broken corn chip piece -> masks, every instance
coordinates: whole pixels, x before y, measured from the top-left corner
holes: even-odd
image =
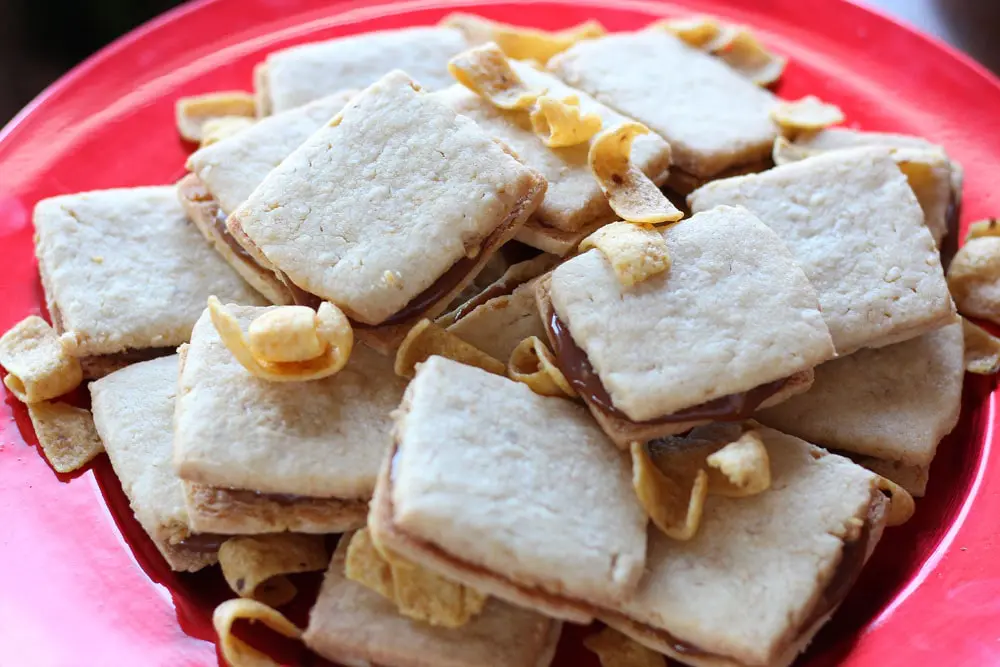
[[[78,359],[68,353],[59,337],[50,325],[41,318],[33,315],[24,319],[0,337],[0,364],[8,371],[3,382],[19,401],[33,403],[52,399],[72,391],[82,382],[82,369]]]
[[[532,106],[545,91],[532,89],[514,72],[503,51],[493,42],[467,50],[453,57],[448,64],[449,71],[457,81],[497,107],[506,110],[525,110]]]
[[[546,95],[539,97],[530,115],[530,120],[534,131],[548,147],[555,148],[574,146],[588,141],[599,132],[602,126],[601,116],[593,113],[582,114],[579,105],[579,99],[573,95],[562,100]]]
[[[230,667],[276,667],[280,664],[235,636],[232,626],[238,621],[244,620],[253,623],[260,622],[281,635],[294,639],[301,639],[302,631],[282,614],[271,607],[257,601],[244,598],[236,598],[224,602],[217,606],[213,614],[213,625],[219,640],[219,646],[224,659]]]
[[[394,368],[397,375],[408,378],[414,377],[416,365],[435,355],[441,356],[474,366],[498,375],[504,375],[506,370],[503,363],[434,323],[427,319],[423,319],[413,326],[407,334],[397,351]]]
[[[671,263],[669,252],[663,234],[655,229],[624,222],[615,222],[600,228],[584,239],[578,248],[581,253],[596,247],[609,261],[620,283],[625,286],[632,286],[654,276],[669,270]]]
[[[242,597],[254,599],[274,607],[280,606],[290,601],[296,595],[296,588],[283,575],[324,569],[329,561],[322,536],[288,533],[233,537],[225,541],[219,549],[219,561],[224,577],[232,590]]]
[[[535,393],[546,396],[576,397],[576,393],[556,365],[552,353],[545,344],[537,336],[531,336],[521,341],[512,352],[508,364],[508,375],[511,379],[528,385]]]

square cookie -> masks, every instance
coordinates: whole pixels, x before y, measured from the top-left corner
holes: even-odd
[[[129,363],[169,352],[187,340],[210,294],[225,300],[251,304],[267,303],[214,251],[184,215],[174,186],[158,186],[107,190],[60,196],[40,201],[35,208],[36,252],[51,320],[71,354],[81,358],[85,377],[99,377]]]
[[[662,229],[671,257],[671,269],[628,288],[620,283],[609,261],[598,249],[590,250],[562,264],[538,283],[539,308],[559,367],[615,442],[624,447],[632,440],[645,440],[680,432],[707,421],[746,419],[757,406],[773,404],[809,387],[813,367],[833,357],[834,351],[813,287],[776,234],[744,208],[722,206]]]
[[[300,106],[335,91],[350,88],[362,89],[392,69],[406,69],[422,86],[432,89],[444,87],[454,82],[447,69],[449,59],[469,46],[458,29],[443,27],[416,27],[404,29],[372,32],[301,45],[270,53],[256,77],[257,95],[267,113],[276,113]]]
[[[484,130],[423,91],[404,72],[393,71],[352,100],[345,109],[282,162],[228,219],[231,233],[305,292],[339,305],[357,326],[387,348],[397,342],[414,321],[439,315],[504,242],[512,238],[542,200],[546,185],[544,177],[516,160]]]
[[[962,324],[954,323],[905,342],[876,349],[861,350],[849,356],[830,361],[816,368],[814,384],[809,391],[772,408],[761,411],[756,417],[763,423],[825,447],[926,468],[933,458],[938,444],[956,425],[959,417],[965,368]]]
[[[381,461],[390,441],[390,413],[401,400],[406,383],[394,374],[392,360],[356,344],[347,366],[335,376],[311,382],[277,383],[252,377],[226,349],[206,312],[196,325],[190,345],[183,349],[175,423],[174,464],[186,483],[193,524],[206,532],[253,533],[293,530],[300,532],[335,532],[362,525]],[[267,309],[229,306],[244,327]]]
[[[875,489],[875,475],[846,459],[828,453],[801,440],[769,429],[759,428],[771,462],[771,489],[750,497],[736,498],[709,495],[698,532],[690,541],[673,540],[651,527],[647,570],[637,592],[613,613],[601,616],[601,620],[651,648],[687,664],[705,667],[752,665],[784,667],[792,663],[843,600],[881,536],[886,519],[887,499]],[[703,442],[730,441],[740,434],[740,425],[715,425],[696,429],[684,441],[688,447]]]
[[[198,545],[198,540],[192,538],[181,481],[172,468],[172,425],[179,367],[177,354],[139,363],[113,373],[91,384],[92,409],[95,425],[136,518],[173,570],[194,571],[216,562],[216,549]]]
[[[581,41],[550,60],[547,67],[569,85],[587,92],[599,101],[644,124],[670,143],[674,169],[697,179],[707,179],[731,168],[767,160],[779,131],[769,116],[776,99],[770,92],[755,85],[720,60],[690,47],[663,29],[652,28],[638,32],[616,33],[603,38]]]
[[[344,576],[347,547],[351,533],[341,538],[330,564],[303,638],[307,646],[327,659],[345,664],[371,664],[413,667],[548,667],[552,661],[561,631],[561,623],[531,611],[513,606],[494,598],[487,601],[485,608],[465,625],[454,629],[433,626],[401,616],[392,602]]]
[[[923,213],[906,179],[891,156],[879,147],[837,151],[771,169],[767,172],[716,181],[702,187],[687,197],[692,210],[698,212],[723,204],[746,207],[776,232],[798,261],[818,293],[824,317],[840,356],[864,347],[879,347],[912,338],[950,322],[955,312],[934,241],[924,221]]]
[[[368,523],[374,538],[396,553],[440,574],[494,596],[563,619],[586,623],[599,607],[610,607],[630,595],[643,571],[646,543],[646,516],[635,497],[628,458],[611,444],[582,407],[564,399],[538,396],[525,385],[436,355],[420,366],[396,415],[395,440],[378,482]]]
[[[544,199],[517,239],[548,252],[557,244],[560,256],[572,250],[581,239],[598,226],[614,220],[615,216],[588,164],[589,141],[575,146],[560,148],[549,148],[534,131],[525,111],[507,111],[500,109],[462,85],[456,85],[433,94],[459,113],[471,118],[492,135],[509,145],[525,164],[538,170],[549,183]],[[560,99],[574,96],[578,98],[580,111],[584,114],[597,114],[602,120],[605,129],[630,120],[584,93],[568,86],[551,74],[540,71],[525,63],[511,60],[510,64],[515,72],[528,87]],[[633,161],[657,186],[666,182],[670,163],[670,146],[658,134],[650,133],[636,138],[633,149]],[[539,243],[538,235],[546,238]],[[563,242],[569,238],[576,242]]]

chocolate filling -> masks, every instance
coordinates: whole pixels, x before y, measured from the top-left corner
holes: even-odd
[[[946,224],[947,234],[943,241],[940,249],[941,261],[943,268],[946,272],[950,264],[958,249],[959,239],[959,223],[961,212],[961,205],[953,192],[949,201],[946,213]]]
[[[212,217],[214,229],[219,236],[239,259],[246,263],[259,266],[254,258],[230,233],[226,224],[226,217],[214,196],[209,192],[201,180],[186,179],[180,183],[181,195],[188,200],[202,205],[208,215]]]
[[[586,354],[575,342],[553,308],[551,315],[545,323],[554,345],[556,364],[576,391],[591,403],[610,416],[639,425],[667,424],[700,421],[739,421],[749,418],[766,400],[780,391],[789,381],[785,378],[763,384],[744,392],[727,395],[655,419],[636,422],[615,407],[609,394],[593,368]]]
[[[210,533],[194,533],[177,543],[177,546],[196,553],[215,553],[227,539],[232,536]]]

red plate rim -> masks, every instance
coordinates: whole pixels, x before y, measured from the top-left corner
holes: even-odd
[[[992,452],[996,441],[997,396],[992,384],[975,417],[983,424],[981,442],[965,497],[953,499],[960,504],[949,527],[938,539],[909,583],[878,614],[855,639],[848,652],[817,661],[822,664],[880,665],[905,664],[934,659],[952,664],[983,664],[1000,661],[1000,649],[995,630],[1000,620],[1000,542],[994,537],[995,516],[1000,515],[1000,462]],[[106,46],[43,91],[0,131],[0,175],[13,175],[2,161],[24,127],[59,97],[85,81],[96,70],[116,60],[135,59],[147,40],[181,35],[210,11],[237,10],[240,0],[197,0],[168,12]],[[830,20],[833,28],[849,25],[904,42],[922,59],[950,60],[951,71],[966,86],[981,87],[982,103],[995,109],[1000,101],[1000,81],[967,55],[940,41],[869,7],[845,0],[823,0],[809,4],[811,12]],[[264,23],[291,28],[299,21],[348,12],[360,18],[393,12],[455,6],[489,8],[495,2],[421,1],[332,2],[320,11],[316,2],[303,11],[309,0],[295,0],[299,11],[283,15],[276,3],[258,2],[247,18],[238,20],[240,30]],[[756,8],[738,7],[736,0],[710,0],[682,2],[659,2],[655,0],[628,0],[624,2],[552,0],[548,4],[602,8],[613,4],[616,10],[632,10],[656,14],[690,11],[692,5],[706,12],[739,17],[751,15],[761,20],[764,34],[768,31],[766,8],[785,8],[794,16],[793,0],[765,0]],[[3,328],[16,320],[7,308],[0,307]],[[503,4],[532,4],[530,0],[517,0]],[[14,509],[0,503],[0,513]],[[979,206],[997,202],[985,197]],[[809,26],[803,26],[803,35],[811,34]],[[5,191],[9,179],[0,177]],[[5,194],[0,192],[0,215]],[[0,239],[5,235],[0,221]]]

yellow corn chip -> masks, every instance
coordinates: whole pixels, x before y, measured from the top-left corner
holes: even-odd
[[[256,105],[252,94],[240,91],[228,91],[182,98],[177,101],[175,109],[177,127],[180,134],[186,141],[199,142],[203,139],[205,123],[212,119],[236,116],[251,118],[256,118]]]
[[[583,240],[579,246],[579,253],[596,247],[609,261],[620,283],[625,286],[632,286],[654,276],[669,270],[671,263],[667,245],[662,233],[653,228],[624,222],[615,222],[598,229]]]
[[[698,469],[693,475],[687,470],[670,470],[669,476],[653,462],[645,445],[634,441],[630,446],[633,468],[633,484],[638,500],[655,525],[666,535],[676,540],[689,540],[696,534],[701,518],[708,489],[708,478],[704,470]]]
[[[600,632],[590,635],[584,639],[583,643],[586,648],[597,655],[602,667],[667,667],[666,657],[642,645],[623,634],[609,627],[605,627]]]
[[[345,563],[345,577],[358,583],[378,593],[387,599],[394,600],[392,572],[389,563],[375,545],[367,528],[345,535],[340,539],[349,539]]]
[[[576,397],[576,393],[556,365],[552,353],[545,344],[537,336],[530,336],[519,343],[511,354],[507,369],[510,378],[528,385],[535,393],[546,396]]]
[[[878,476],[877,483],[877,488],[884,493],[889,496],[891,502],[888,516],[886,522],[887,526],[897,526],[903,524],[911,518],[915,510],[915,503],[911,494],[894,482],[884,477]]]
[[[1000,338],[993,336],[983,329],[962,317],[965,346],[965,355],[964,360],[966,371],[974,374],[992,375],[1000,371]]]
[[[481,612],[487,600],[487,596],[475,590],[442,577],[421,567],[401,564],[397,559],[390,563],[392,574],[394,598],[400,613],[408,617],[436,626],[451,628],[461,627]]]
[[[553,56],[565,50],[577,42],[586,39],[590,39],[606,35],[606,30],[599,22],[591,20],[563,30],[552,32],[491,21],[478,16],[462,13],[454,13],[442,20],[441,25],[458,29],[464,34],[471,43],[495,42],[508,57],[519,60],[536,60],[543,64]]]
[[[205,121],[202,127],[202,137],[200,143],[201,147],[205,147],[232,136],[253,125],[256,119],[245,116],[224,116],[217,118],[211,118]]]
[[[652,224],[679,220],[683,215],[631,159],[631,149],[635,137],[649,133],[648,127],[633,121],[628,121],[603,131],[594,138],[589,149],[588,159],[589,165],[610,205],[617,215],[627,222]]]
[[[966,241],[977,238],[993,236],[1000,236],[1000,221],[996,218],[990,218],[978,221],[970,224],[966,238]]]
[[[69,473],[82,467],[103,451],[104,447],[95,427],[92,414],[88,411],[63,403],[46,402],[28,404],[29,415],[40,445],[52,467],[59,473]]]
[[[723,25],[713,17],[707,16],[693,16],[676,19],[667,19],[654,23],[652,27],[656,27],[670,32],[689,45],[697,49],[710,50],[719,46],[716,42],[724,30]]]
[[[457,81],[497,107],[505,110],[526,109],[532,106],[545,90],[531,90],[520,78],[512,68],[503,51],[493,42],[467,50],[453,57],[448,64],[449,71]]]
[[[0,337],[0,364],[8,371],[3,382],[20,401],[27,403],[39,402],[55,398],[75,389],[82,382],[82,370],[78,359],[69,355],[58,336],[49,324],[37,316],[28,316]]]
[[[548,147],[557,148],[574,146],[588,141],[601,130],[602,124],[601,116],[593,113],[581,114],[578,97],[570,96],[562,100],[548,95],[539,97],[530,115],[530,120],[534,131]]]
[[[712,52],[738,72],[760,86],[767,86],[777,81],[783,73],[788,60],[766,50],[750,31],[740,26],[726,33],[727,39],[718,41],[713,45]]]
[[[435,355],[442,356],[469,365],[474,366],[498,375],[504,375],[506,370],[503,363],[428,320],[424,318],[411,328],[398,349],[395,361],[395,373],[402,377],[410,378],[414,376],[416,365]]]
[[[260,622],[281,635],[294,639],[300,639],[303,632],[283,615],[272,608],[258,601],[242,598],[236,598],[221,603],[213,612],[213,625],[219,639],[219,646],[226,663],[231,667],[278,667],[279,664],[266,655],[242,641],[233,634],[233,626],[237,621],[244,620],[252,623]]]
[[[225,309],[215,296],[208,298],[208,307],[212,322],[226,347],[246,370],[256,377],[275,382],[308,381],[331,376],[339,372],[346,365],[353,347],[353,331],[349,321],[340,309],[325,301],[313,315],[311,324],[305,320],[303,306],[285,306],[269,311],[257,319],[265,320],[258,326],[250,325],[250,340],[243,332],[237,319]],[[311,345],[312,335],[322,344],[320,355],[304,359],[299,359],[316,348]]]
[[[782,101],[775,105],[770,114],[771,118],[785,131],[793,134],[805,131],[817,131],[843,122],[846,118],[839,107],[825,102],[814,96],[808,95],[796,101]]]
[[[948,268],[946,276],[950,291],[959,312],[964,315],[987,318],[996,321],[1000,321],[1000,294],[993,286],[1000,281],[1000,237],[985,235],[971,238],[957,251]]]
[[[756,431],[748,431],[737,440],[724,446],[706,458],[709,480],[709,493],[731,497],[740,497],[754,495],[770,488],[771,481],[769,457],[762,440]]]
[[[267,535],[234,537],[224,541],[219,550],[219,562],[224,576],[231,589],[242,597],[252,598],[274,607],[287,603],[296,595],[296,589],[283,575],[325,569],[329,561],[322,536],[287,533]]]

